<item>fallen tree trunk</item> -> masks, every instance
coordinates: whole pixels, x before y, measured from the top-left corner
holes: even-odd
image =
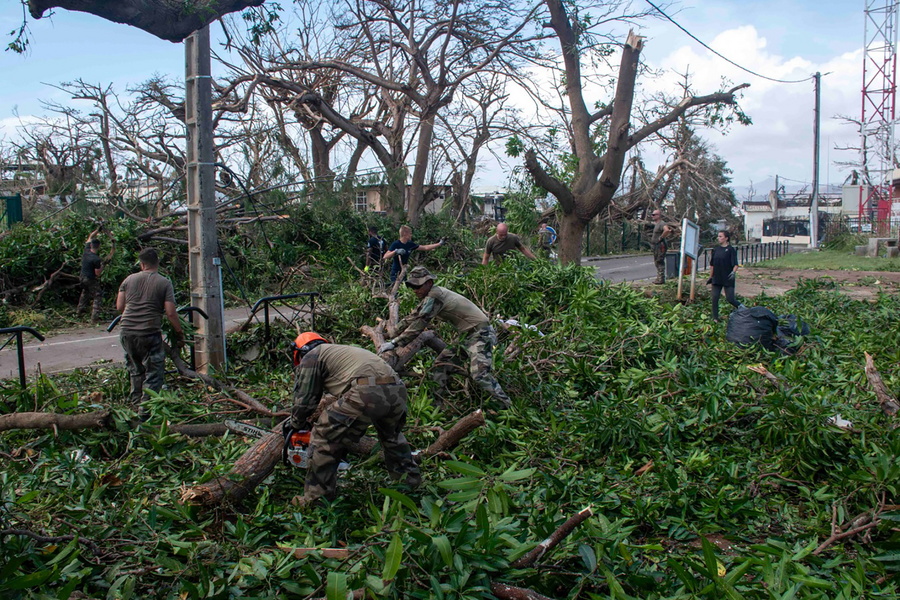
[[[229,473],[203,484],[185,489],[182,494],[181,502],[206,506],[213,506],[225,502],[236,503],[240,501],[270,474],[281,458],[283,439],[280,432],[273,432],[255,443],[235,464]],[[469,433],[485,423],[483,413],[480,409],[463,418],[448,430],[442,433],[435,442],[422,452],[422,456],[429,457],[452,449]],[[349,448],[351,453],[364,456],[369,455],[378,443],[373,438],[365,437]]]
[[[485,424],[484,414],[482,410],[478,409],[458,421],[453,427],[439,435],[438,439],[422,452],[422,456],[430,457],[449,450],[453,448],[465,437],[471,432]]]
[[[396,371],[401,371],[406,364],[424,347],[429,347],[439,354],[447,345],[432,330],[425,330],[415,340],[404,346],[379,355],[384,361]],[[364,326],[360,328],[361,333],[370,338],[375,346],[376,350],[384,343],[385,339],[382,323],[376,327]]]
[[[894,396],[888,390],[874,364],[873,357],[865,351],[865,373],[869,382],[872,387],[875,394],[880,403],[883,413],[888,416],[895,416],[900,410],[900,404]]]
[[[107,410],[72,415],[38,412],[27,412],[13,413],[0,416],[0,431],[5,431],[13,429],[43,429],[66,430],[76,430],[108,427],[111,423],[111,413]]]
[[[182,490],[181,499],[183,503],[211,506],[226,502],[236,503],[240,501],[270,474],[281,457],[284,442],[281,433],[271,433],[257,441],[234,465],[228,474],[214,479],[206,483]]]

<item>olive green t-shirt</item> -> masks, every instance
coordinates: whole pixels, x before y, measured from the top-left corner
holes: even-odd
[[[361,377],[389,377],[396,376],[395,372],[386,362],[370,351],[358,347],[333,344],[323,344],[318,347],[318,360],[323,363],[327,374],[324,385],[328,393],[338,396],[347,391],[355,379]]]
[[[488,239],[485,250],[486,253],[496,261],[502,260],[504,254],[514,249],[519,249],[523,247],[521,240],[516,234],[507,234],[505,238],[501,241],[496,234]]]
[[[133,333],[152,333],[160,331],[163,316],[165,312],[165,301],[175,303],[173,287],[170,280],[154,271],[144,271],[127,276],[119,288],[119,292],[125,292],[125,309],[121,319],[120,328],[122,332]]]

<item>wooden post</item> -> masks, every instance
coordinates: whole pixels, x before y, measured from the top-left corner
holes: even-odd
[[[217,257],[217,241],[215,205],[215,166],[212,115],[212,97],[209,30],[208,26],[196,31],[185,40],[185,112],[185,120],[187,132],[187,161],[186,168],[189,271],[191,282],[191,305],[198,307],[208,315],[208,319],[199,321],[195,336],[195,351],[197,372],[206,373],[209,366],[218,367],[225,363],[221,282],[214,261]]]

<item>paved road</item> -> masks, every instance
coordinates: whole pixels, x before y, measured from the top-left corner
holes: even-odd
[[[24,335],[24,354],[26,373],[30,376],[37,372],[38,366],[45,373],[53,373],[106,363],[124,363],[124,355],[119,342],[117,329],[110,333],[105,332],[107,324],[48,336],[44,342],[40,342],[28,334]],[[11,341],[0,353],[0,379],[18,379],[18,361],[15,341]],[[226,329],[241,324],[246,320],[249,310],[245,307],[225,310]],[[5,343],[7,338],[2,337],[0,344]],[[259,320],[262,316],[258,314],[254,319]]]
[[[610,258],[587,258],[582,261],[582,265],[595,267],[597,279],[605,279],[613,282],[632,281],[655,279],[656,275],[655,267],[651,254],[627,255]]]

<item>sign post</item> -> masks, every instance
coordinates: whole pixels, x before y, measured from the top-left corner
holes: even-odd
[[[693,259],[692,263],[691,276],[690,301],[695,298],[695,294],[697,266],[699,251],[699,226],[686,218],[682,222],[682,232],[679,262],[679,274],[677,292],[677,300],[681,301],[683,281],[685,256],[689,257]]]

